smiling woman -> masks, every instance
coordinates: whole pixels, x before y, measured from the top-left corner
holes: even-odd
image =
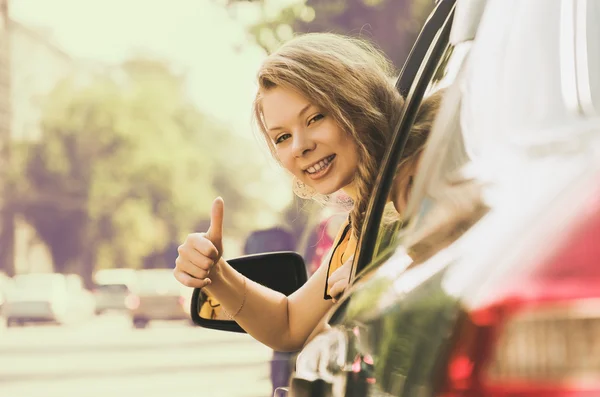
[[[361,229],[368,202],[382,158],[401,110],[403,101],[392,82],[394,71],[393,65],[377,48],[363,40],[331,34],[316,33],[299,36],[266,59],[258,73],[259,88],[254,105],[255,118],[274,156],[297,180],[294,185],[306,186],[309,192],[327,195],[341,189],[353,199],[354,203],[350,216],[353,236],[357,238]],[[327,172],[327,178],[318,178],[318,184],[304,172],[298,172],[297,167],[316,162],[330,155],[335,155],[336,172]],[[292,148],[285,153],[273,139],[272,127],[286,127],[286,137],[292,137]],[[313,112],[304,120],[306,128],[299,129],[297,123],[293,125],[278,124],[292,121],[306,107]],[[315,113],[320,115],[321,126],[307,127]],[[282,155],[301,156],[292,166]],[[327,131],[327,139],[323,135],[323,131]],[[279,114],[286,109],[289,113]]]
[[[258,73],[258,90],[254,103],[254,116],[273,157],[295,178],[294,191],[303,198],[324,197],[342,191],[352,199],[352,208],[347,222],[342,225],[327,260],[329,265],[320,267],[302,287],[288,297],[245,278],[223,259],[222,229],[225,203],[219,198],[213,204],[210,228],[206,233],[191,233],[180,247],[174,275],[185,286],[202,288],[219,302],[223,310],[232,314],[239,325],[255,338],[278,351],[296,351],[304,344],[332,303],[348,284],[352,262],[368,202],[383,158],[403,106],[403,100],[392,83],[393,67],[377,49],[364,41],[344,36],[320,33],[300,36],[289,42],[265,60]],[[416,130],[407,141],[407,159],[399,169],[394,194],[405,198],[418,163],[417,158],[427,135]],[[389,197],[398,212],[402,212],[404,201]],[[430,115],[438,106],[432,106],[426,113]]]

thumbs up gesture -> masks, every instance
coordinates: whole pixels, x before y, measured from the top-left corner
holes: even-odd
[[[211,221],[209,229],[206,233],[197,233],[189,234],[183,244],[178,247],[178,256],[175,263],[174,276],[179,282],[188,287],[198,288],[202,288],[211,283],[209,276],[212,269],[222,256],[223,252],[222,238],[223,232],[223,222],[224,204],[223,199],[219,197],[214,200],[211,211]]]
[[[221,197],[217,197],[214,201],[211,210],[211,222],[208,230],[205,235],[205,236],[214,246],[217,250],[218,257],[216,261],[222,256],[223,248],[222,244],[223,228],[224,206],[224,202]]]

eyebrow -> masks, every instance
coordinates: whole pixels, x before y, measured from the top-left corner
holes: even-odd
[[[300,118],[307,112],[312,105],[313,104],[309,103],[299,112],[297,117]],[[277,126],[276,127],[272,127],[268,129],[268,131],[281,130],[285,128]]]

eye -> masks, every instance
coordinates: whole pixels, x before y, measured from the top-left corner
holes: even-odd
[[[324,116],[323,114],[317,114],[308,121],[308,125],[312,125],[311,124],[320,120],[325,117]]]
[[[275,139],[275,144],[277,144],[281,143],[286,140],[292,136],[288,133],[283,133],[285,134],[282,134]]]

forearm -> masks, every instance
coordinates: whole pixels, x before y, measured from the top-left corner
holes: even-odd
[[[301,348],[315,326],[331,305],[331,302],[323,299],[324,280],[318,280],[313,276],[304,286],[289,297],[268,288],[243,277],[222,259],[210,275],[212,283],[205,289],[219,301],[227,313],[234,316],[240,326],[256,339],[277,351],[293,351]]]
[[[207,291],[217,299],[228,314],[235,315],[235,319],[242,328],[257,340],[276,350],[284,351],[296,344],[289,339],[288,300],[286,296],[248,279],[235,270],[225,260],[220,260],[210,276],[212,282],[210,286],[206,287]]]

